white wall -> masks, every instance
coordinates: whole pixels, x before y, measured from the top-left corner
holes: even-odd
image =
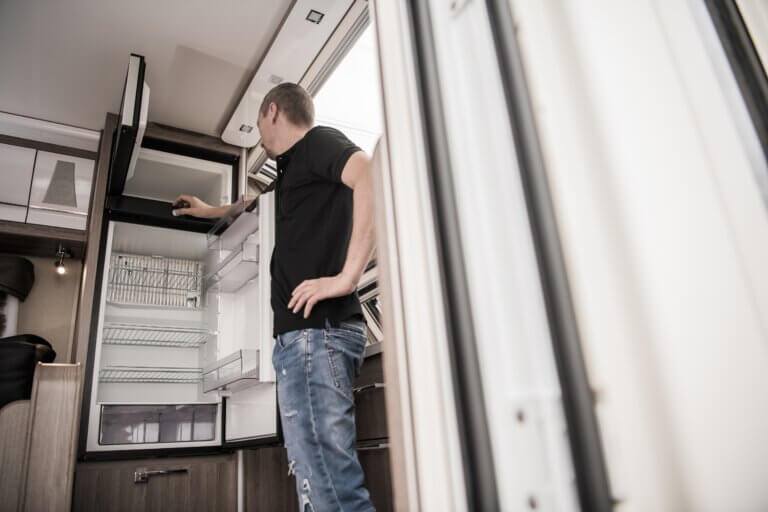
[[[702,2],[511,0],[516,16],[580,326],[592,382],[600,397],[598,413],[613,487],[622,511],[743,511],[768,509],[768,388],[765,377],[768,364],[768,217],[756,176],[765,171],[765,163]]]
[[[53,258],[34,257],[24,256],[34,264],[35,282],[26,300],[19,305],[18,334],[34,334],[40,336],[50,342],[57,354],[55,363],[69,363],[72,344],[75,315],[81,278],[82,264],[79,260],[65,259],[66,274],[60,275],[56,273],[54,264],[57,261]]]

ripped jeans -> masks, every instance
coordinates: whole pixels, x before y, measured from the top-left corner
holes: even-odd
[[[374,510],[364,483],[364,475],[356,453],[356,435],[354,411],[353,382],[362,362],[365,343],[365,326],[361,320],[350,320],[333,327],[326,320],[326,328],[298,330],[279,335],[274,347],[272,358],[277,377],[278,399],[289,464],[289,474],[295,474],[300,512],[366,512]]]

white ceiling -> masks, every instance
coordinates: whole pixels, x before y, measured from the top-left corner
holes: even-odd
[[[292,0],[0,0],[0,111],[23,115],[93,129],[102,129],[105,113],[118,111],[130,52],[145,55],[147,67],[146,81],[151,88],[148,120],[215,136],[220,134],[276,30],[292,4]]]

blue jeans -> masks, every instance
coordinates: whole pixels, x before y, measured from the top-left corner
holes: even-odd
[[[278,336],[274,348],[272,358],[277,378],[278,399],[289,464],[289,474],[295,474],[300,511],[328,512],[335,511],[369,512],[374,509],[364,485],[364,475],[356,453],[355,409],[352,385],[362,363],[366,336],[364,322],[352,319],[332,328],[326,320],[326,329],[309,329],[293,331]]]

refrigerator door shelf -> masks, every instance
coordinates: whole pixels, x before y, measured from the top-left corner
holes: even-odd
[[[233,219],[225,217],[215,225],[213,229],[207,234],[207,241],[209,249],[214,250],[234,250],[239,246],[250,236],[258,231],[259,217],[257,211],[243,211]]]
[[[205,368],[203,372],[203,393],[215,391],[224,392],[232,392],[256,385],[260,383],[259,350],[247,350],[241,349]]]
[[[206,290],[226,293],[235,292],[258,276],[259,258],[259,245],[255,236],[251,236],[241,245],[239,250],[228,253],[226,257],[212,268],[206,279]]]

